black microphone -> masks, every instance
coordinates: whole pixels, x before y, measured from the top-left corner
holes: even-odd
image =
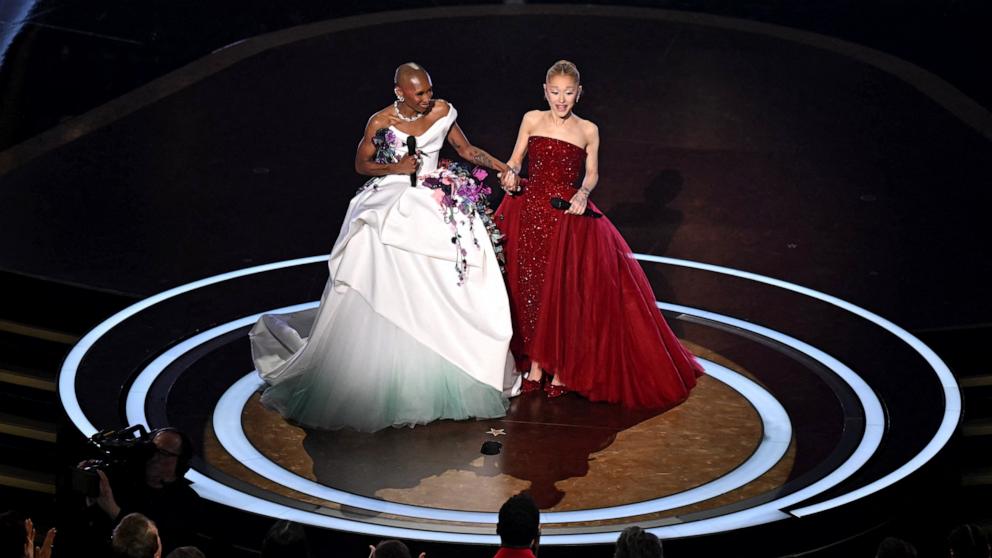
[[[406,141],[408,153],[408,156],[412,157],[416,157],[417,145],[417,141],[415,136],[409,135]],[[417,183],[417,176],[416,171],[410,174],[411,187],[416,187]]]
[[[550,199],[550,205],[556,209],[565,210],[570,208],[571,204],[570,202],[558,197],[554,197]],[[587,206],[587,207],[581,215],[586,217],[599,218],[603,216],[602,214],[593,210]]]

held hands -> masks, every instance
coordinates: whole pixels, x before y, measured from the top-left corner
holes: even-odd
[[[574,194],[570,200],[570,207],[565,212],[566,214],[577,215],[582,215],[586,209],[588,200],[588,196],[584,191],[580,190]]]
[[[520,178],[512,168],[508,168],[507,170],[498,174],[503,189],[508,192],[518,192],[520,189]]]

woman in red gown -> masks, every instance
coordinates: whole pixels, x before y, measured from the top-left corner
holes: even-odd
[[[496,223],[505,235],[506,269],[515,333],[511,345],[519,369],[528,373],[522,391],[544,389],[550,398],[574,391],[594,401],[618,402],[630,407],[671,407],[685,400],[703,370],[674,335],[657,308],[651,286],[624,239],[606,217],[596,218],[581,215],[587,208],[597,210],[588,199],[598,180],[598,127],[571,112],[582,93],[577,67],[564,59],[548,69],[544,89],[550,110],[528,112],[523,118],[514,151],[508,163],[512,171],[502,174],[503,187],[515,195],[506,195],[496,213]],[[529,156],[528,179],[522,182],[517,176],[525,154]],[[551,207],[553,197],[568,201],[565,211]]]

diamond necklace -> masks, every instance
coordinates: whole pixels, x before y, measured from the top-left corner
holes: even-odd
[[[405,122],[413,122],[423,117],[425,113],[416,112],[414,117],[408,117],[402,114],[399,109],[399,100],[395,100],[393,104],[395,114],[397,117]]]

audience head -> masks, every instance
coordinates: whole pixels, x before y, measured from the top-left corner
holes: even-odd
[[[396,540],[384,540],[374,547],[371,556],[378,558],[412,558],[411,554],[408,548],[403,542]]]
[[[111,544],[114,554],[122,558],[161,558],[162,547],[156,524],[140,513],[131,513],[124,517],[114,530]]]
[[[636,526],[631,526],[622,531],[617,541],[614,558],[662,558],[663,554],[662,545],[661,541],[653,534],[646,531]]]
[[[992,558],[992,549],[988,532],[980,526],[975,524],[965,524],[954,528],[948,537],[949,553],[952,558]]]
[[[917,552],[914,546],[907,542],[901,539],[893,537],[887,537],[880,542],[876,554],[876,558],[916,558]]]
[[[152,442],[154,446],[154,451],[146,463],[145,470],[145,483],[152,487],[160,487],[165,483],[171,483],[184,476],[189,467],[189,463],[192,457],[192,446],[187,436],[175,428],[164,428],[152,432]]]
[[[175,549],[168,554],[165,558],[205,558],[205,554],[195,546],[183,546]]]
[[[502,546],[506,547],[525,548],[530,546],[539,537],[539,511],[531,495],[523,493],[511,497],[501,506],[498,516],[497,533],[500,537]]]
[[[261,554],[262,558],[297,558],[310,556],[310,552],[304,529],[300,524],[285,520],[279,520],[268,531],[262,544]]]
[[[28,548],[32,543],[27,540],[27,531],[25,525],[25,519],[11,510],[0,515],[0,558],[21,558],[27,555]]]

